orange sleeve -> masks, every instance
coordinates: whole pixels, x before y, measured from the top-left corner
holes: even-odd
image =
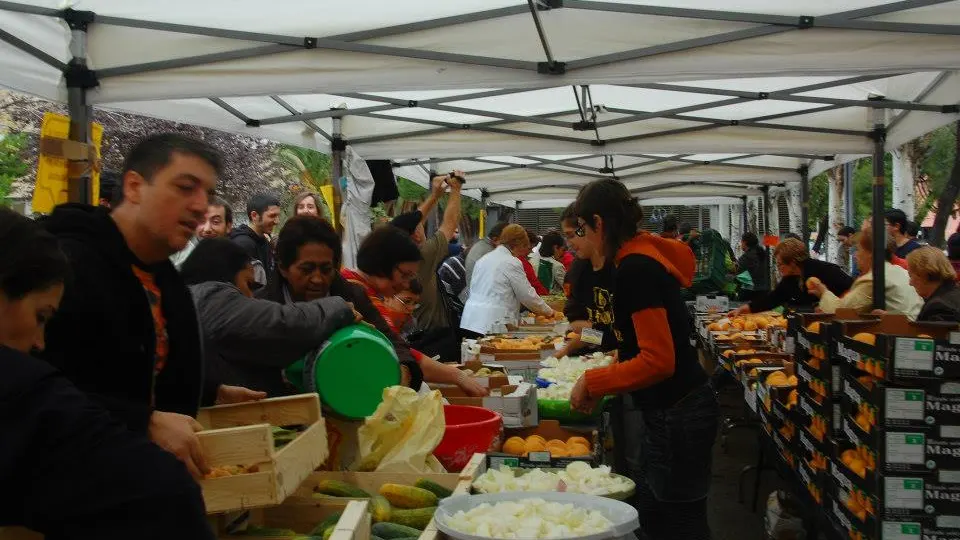
[[[639,354],[633,358],[601,368],[589,370],[585,373],[587,388],[590,395],[596,397],[630,391],[651,386],[672,376],[675,370],[675,351],[670,327],[667,319],[666,310],[662,307],[644,309],[632,314],[632,321],[640,350]]]

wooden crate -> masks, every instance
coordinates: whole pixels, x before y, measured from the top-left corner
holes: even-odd
[[[291,499],[304,500],[312,496],[313,488],[317,481],[333,479],[347,482],[375,495],[383,484],[390,483],[413,485],[418,479],[426,478],[452,490],[454,495],[469,494],[473,482],[485,467],[486,454],[478,453],[473,455],[465,468],[459,473],[418,474],[414,473],[341,472],[317,472],[302,485]],[[352,537],[345,536],[338,540],[370,540],[369,521],[361,523],[361,528],[354,531]],[[432,520],[420,536],[420,540],[434,540],[438,532]],[[333,498],[313,499],[320,504],[336,504],[345,501],[365,499]],[[292,516],[286,523],[296,523]],[[275,512],[279,509],[269,509],[265,512]],[[290,505],[286,503],[281,507],[286,507]]]
[[[253,538],[243,534],[243,529],[250,524],[274,528],[292,529],[301,535],[309,534],[315,526],[335,513],[342,513],[330,540],[370,540],[370,531],[371,521],[367,501],[363,500],[314,499],[291,496],[281,505],[269,508],[255,509],[241,514],[233,519],[222,519],[216,526],[218,539],[227,540],[236,540]],[[289,538],[285,537],[257,536],[258,539]]]
[[[319,400],[317,394],[304,394],[240,404],[219,406],[201,409],[197,419],[207,429],[198,434],[207,463],[212,467],[227,465],[258,466],[259,472],[202,480],[201,485],[208,512],[215,513],[259,507],[279,505],[327,458],[328,452],[325,423],[321,415]],[[304,425],[308,427],[294,441],[275,451],[272,426]]]

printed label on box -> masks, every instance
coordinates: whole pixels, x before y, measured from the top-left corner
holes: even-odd
[[[792,336],[786,337],[784,349],[786,353],[791,354],[795,354],[795,350],[796,346],[794,337]]]
[[[933,371],[934,349],[934,341],[927,339],[896,338],[895,356],[896,362],[896,367],[904,369],[911,369],[921,371]]]
[[[948,515],[942,515],[936,517],[936,524],[938,528],[960,528],[960,516]]]
[[[921,433],[888,432],[886,435],[886,461],[889,463],[922,465],[925,463],[924,454],[925,436]]]
[[[919,540],[921,536],[921,524],[912,522],[907,523],[901,522],[892,522],[884,521],[882,524],[882,540]]]
[[[912,390],[886,389],[886,402],[885,417],[888,419],[924,421],[924,400],[925,392],[922,390]]]
[[[920,478],[905,478],[889,477],[885,479],[885,508],[890,509],[923,510],[924,506],[923,494],[924,480]]]
[[[940,436],[943,438],[960,438],[960,426],[940,426]]]
[[[744,394],[744,398],[746,402],[753,412],[757,413],[757,394],[755,389],[751,389],[749,384],[745,389]]]
[[[479,358],[480,362],[484,363],[489,362],[495,362],[496,358],[494,354],[487,353],[483,353],[479,355]]]
[[[546,463],[550,463],[551,455],[549,452],[529,452],[527,457],[529,461],[534,462]]]
[[[950,484],[960,483],[960,471],[950,470],[940,470],[938,476],[938,480],[942,483],[952,483]]]

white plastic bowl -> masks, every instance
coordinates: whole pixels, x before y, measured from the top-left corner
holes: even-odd
[[[633,534],[639,527],[638,513],[634,507],[623,502],[603,497],[582,494],[551,492],[511,492],[492,494],[455,496],[441,500],[434,518],[438,529],[450,537],[460,540],[495,540],[488,537],[476,536],[456,530],[450,526],[448,520],[458,511],[466,511],[485,503],[493,505],[501,502],[537,499],[565,504],[571,504],[577,507],[600,512],[613,524],[612,528],[602,533],[584,536],[571,536],[569,540],[603,540],[625,538],[635,538]]]

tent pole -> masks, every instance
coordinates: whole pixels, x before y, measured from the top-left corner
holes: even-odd
[[[802,165],[799,169],[801,194],[801,210],[800,214],[801,220],[801,235],[804,245],[808,245],[810,233],[809,222],[809,170],[806,165]]]
[[[873,171],[872,200],[873,258],[873,308],[881,310],[885,309],[885,291],[886,233],[884,213],[885,207],[885,151],[884,146],[886,134],[885,119],[885,110],[879,109],[873,109],[874,126],[872,136],[874,143],[874,148],[872,160]]]
[[[343,224],[341,219],[342,192],[342,188],[340,180],[343,176],[343,159],[346,143],[342,136],[342,117],[335,117],[331,120],[333,125],[331,147],[331,179],[333,187],[333,207],[331,210],[334,216],[338,233],[343,234]]]
[[[92,107],[87,104],[87,89],[98,85],[96,75],[87,67],[87,25],[95,19],[92,12],[65,10],[64,18],[72,32],[69,48],[72,57],[66,68],[64,76],[67,88],[68,110],[70,119],[69,140],[87,144],[91,143],[90,123],[92,118]],[[78,178],[72,177],[72,167],[68,167],[68,201],[89,204],[96,202],[92,200],[93,188],[91,181],[90,168],[93,164],[88,162],[88,169]]]

